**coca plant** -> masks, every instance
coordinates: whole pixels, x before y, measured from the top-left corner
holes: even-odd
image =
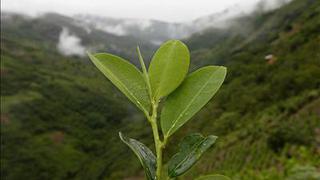
[[[166,174],[163,168],[163,153],[170,138],[208,102],[218,90],[224,81],[226,74],[226,68],[222,66],[209,66],[203,67],[189,74],[190,54],[186,45],[178,40],[170,40],[161,45],[154,55],[147,70],[138,46],[137,51],[142,71],[126,60],[120,57],[106,53],[88,54],[90,58],[95,65],[120,91],[142,111],[150,124],[152,129],[154,139],[156,155],[146,146],[142,143],[134,139],[127,137],[120,132],[119,135],[122,141],[132,149],[140,161],[145,171],[146,177],[149,180],[173,179],[181,175],[191,168],[206,150],[210,148],[215,142],[218,137],[211,135],[205,137],[198,133],[186,136],[181,142],[179,146],[179,150],[167,163],[167,169]],[[206,179],[224,178],[220,175],[216,176],[211,176],[205,177],[199,178]],[[159,110],[159,102],[163,103],[161,110]]]

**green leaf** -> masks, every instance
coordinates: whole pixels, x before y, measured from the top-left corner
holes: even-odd
[[[182,141],[179,146],[179,152],[172,157],[168,164],[168,175],[171,177],[175,177],[179,176],[185,172],[193,166],[200,158],[203,153],[213,145],[217,138],[216,136],[211,135],[207,137],[203,137],[201,134],[195,133],[197,134],[192,134],[185,137]]]
[[[161,46],[156,52],[153,57],[149,67],[149,74],[152,91],[153,97],[157,100],[169,94],[177,88],[181,84],[185,77],[188,71],[190,62],[190,55],[187,46],[180,41],[176,40],[170,40],[161,45]]]
[[[145,171],[146,176],[148,180],[155,180],[156,178],[156,158],[155,156],[150,149],[140,142],[134,139],[128,138],[124,136],[120,131],[119,133],[120,139],[126,144],[129,146],[139,159],[141,164],[143,167]]]
[[[88,53],[89,57],[96,66],[115,86],[124,94],[139,108],[146,114],[148,114],[151,105],[150,102],[145,81],[143,76],[141,72],[133,65],[120,57],[111,54],[105,53],[100,53],[92,55],[93,54]]]
[[[231,180],[229,177],[221,175],[216,174],[214,175],[210,175],[202,176],[196,179],[197,180]]]
[[[161,115],[161,124],[162,130],[166,138],[173,134],[177,130],[184,124],[206,104],[213,96],[218,90],[222,84],[225,78],[226,74],[226,68],[221,66],[208,66],[200,69],[190,74],[182,84],[171,94],[167,98],[164,105]]]
[[[152,96],[152,92],[150,82],[149,76],[147,72],[145,64],[142,56],[140,50],[139,46],[137,46],[137,51],[141,67],[143,71],[144,80],[145,80],[147,87],[148,93],[151,101]]]

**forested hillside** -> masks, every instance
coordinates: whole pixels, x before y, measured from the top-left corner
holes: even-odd
[[[25,15],[8,12],[1,12],[1,31],[4,39],[5,38],[18,41],[30,41],[34,43],[41,44],[46,47],[50,47],[52,49],[56,49],[61,40],[61,35],[64,29],[68,29],[68,36],[76,36],[80,40],[79,44],[87,50],[94,51],[106,51],[117,54],[130,59],[135,63],[139,62],[135,59],[135,48],[131,48],[139,45],[144,51],[149,58],[155,46],[147,41],[143,41],[131,36],[120,36],[97,29],[93,27],[89,29],[88,27],[84,26],[76,19],[58,14],[54,13],[48,13],[35,17],[30,17]],[[71,49],[75,47],[69,45]],[[64,38],[62,41],[66,41]]]
[[[197,170],[203,172],[215,172],[211,169],[219,170],[228,174],[237,174],[233,178],[246,179],[313,179],[302,174],[308,174],[313,169],[319,172],[320,157],[319,152],[320,103],[319,95],[320,77],[320,1],[302,1],[296,0],[280,9],[264,14],[257,13],[253,16],[239,18],[227,31],[212,29],[194,36],[186,41],[192,49],[195,66],[206,64],[225,64],[228,68],[227,81],[218,94],[202,113],[193,120],[199,122],[198,126],[189,128],[200,128],[208,133],[214,132],[221,138],[218,147],[214,148],[210,154],[212,158],[204,160]],[[243,31],[239,31],[243,25]]]
[[[217,143],[193,169],[180,179],[192,180],[200,174],[218,173],[227,175],[234,179],[280,180],[284,179],[293,180],[320,180],[320,0],[293,0],[292,2],[278,9],[266,13],[256,12],[249,16],[240,17],[231,22],[227,29],[209,29],[184,40],[191,50],[192,69],[209,64],[220,64],[228,67],[227,79],[218,93],[192,121],[181,129],[176,137],[172,139],[164,157],[165,161],[177,151],[177,144],[187,133],[200,131],[207,135],[212,134],[219,136]],[[31,179],[144,179],[144,175],[133,154],[119,139],[117,132],[121,131],[149,145],[153,150],[153,144],[149,126],[141,114],[86,58],[62,56],[56,49],[57,24],[49,27],[50,21],[45,21],[46,26],[41,26],[44,20],[31,25],[22,19],[14,24],[7,23],[2,20],[1,26],[1,178],[10,180]],[[131,58],[135,49],[134,40],[130,39],[129,43],[119,42],[119,47],[126,47],[124,52],[119,51],[120,55]],[[100,37],[93,38],[94,34],[86,37],[90,43],[94,44],[93,39],[104,45],[108,51],[108,42]],[[148,56],[153,47],[146,45],[140,49]],[[112,36],[118,41],[122,38]],[[49,38],[53,31],[56,35]]]

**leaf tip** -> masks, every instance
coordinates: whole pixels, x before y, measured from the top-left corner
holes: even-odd
[[[227,67],[223,66],[220,66],[220,68],[221,68],[226,71],[227,71]]]
[[[122,132],[121,131],[118,133],[121,140],[124,140]]]
[[[224,77],[226,77],[227,71],[227,67],[223,66],[218,66],[221,71],[223,71]]]
[[[211,139],[214,141],[215,141],[219,138],[217,137],[219,136],[211,135],[207,137]]]

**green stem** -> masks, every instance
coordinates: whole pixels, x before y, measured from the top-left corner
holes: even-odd
[[[144,78],[147,85],[147,87],[150,99],[152,103],[152,113],[151,117],[148,113],[145,113],[146,115],[147,116],[152,128],[154,138],[156,153],[157,160],[156,158],[157,163],[156,178],[157,180],[161,180],[162,178],[161,174],[162,170],[162,162],[163,150],[167,141],[167,138],[165,138],[163,142],[160,139],[158,127],[157,122],[157,112],[159,101],[160,100],[153,100],[152,97],[152,92],[151,88],[150,81],[146,67],[142,56],[138,45],[137,47],[137,51],[139,59],[142,69]]]
[[[159,180],[161,180],[162,164],[163,149],[164,145],[162,141],[160,139],[157,122],[157,113],[158,103],[160,102],[153,102],[152,105],[152,116],[150,117],[150,121],[152,128],[154,139],[156,151],[157,163],[156,179]]]

